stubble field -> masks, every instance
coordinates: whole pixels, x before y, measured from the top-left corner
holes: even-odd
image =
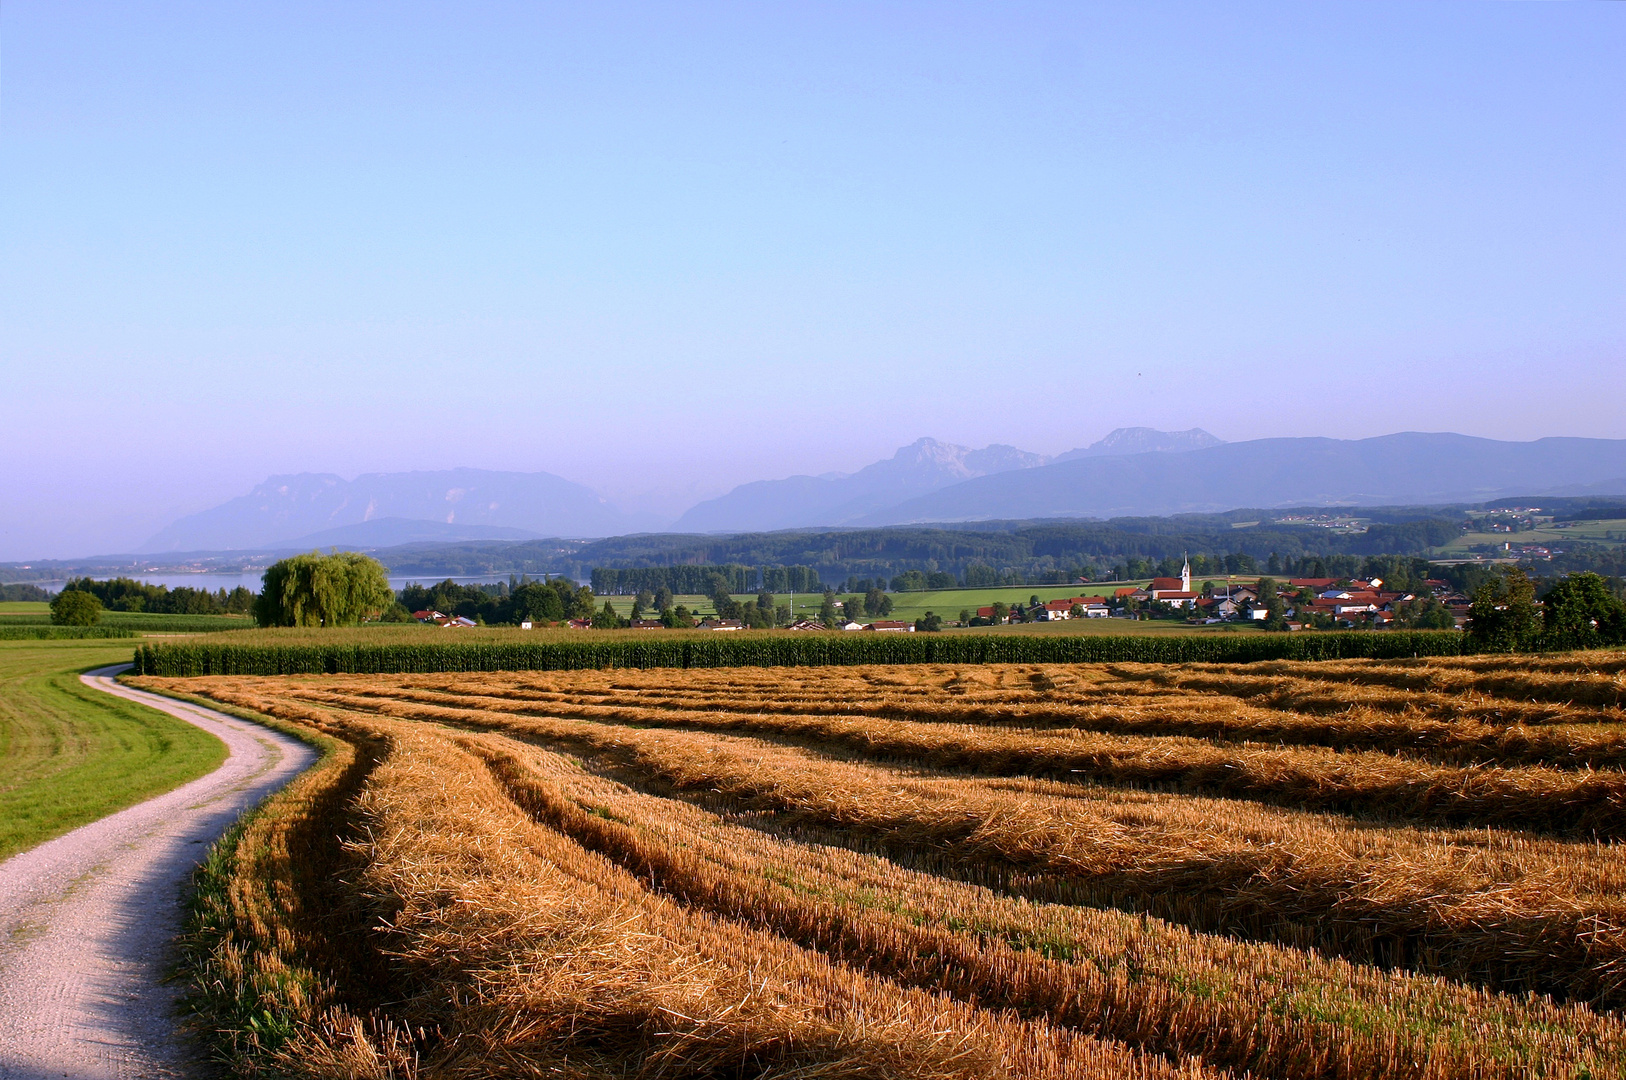
[[[297,726],[326,741],[329,756],[217,853],[205,875],[190,949],[202,1007],[245,1072],[267,1067],[302,1075],[784,1077],[1598,1077],[1626,1073],[1626,774],[1626,654],[1226,665],[977,665],[143,679],[137,685],[196,695]]]

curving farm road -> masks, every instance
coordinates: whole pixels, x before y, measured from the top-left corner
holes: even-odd
[[[180,989],[163,981],[173,957],[173,942],[180,926],[182,888],[207,849],[239,816],[315,760],[314,751],[293,738],[221,713],[122,686],[111,679],[124,665],[82,675],[86,685],[155,707],[220,737],[230,754],[216,771],[176,789],[82,827],[0,863],[0,1080],[89,1080],[185,1076],[198,1071],[196,1051],[179,1031],[176,1009]]]

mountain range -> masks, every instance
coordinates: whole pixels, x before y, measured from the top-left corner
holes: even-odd
[[[548,473],[522,473],[459,469],[449,471],[365,474],[349,481],[331,473],[273,476],[242,497],[176,521],[146,542],[143,552],[225,550],[275,546],[377,546],[413,542],[600,536],[640,531],[660,523],[655,519],[622,513],[589,488]]]
[[[714,533],[1008,519],[1153,515],[1221,511],[1239,507],[1411,505],[1472,502],[1547,494],[1626,494],[1626,440],[1555,438],[1515,443],[1447,433],[1402,433],[1366,439],[1284,438],[1225,443],[1201,429],[1173,433],[1125,427],[1086,447],[1049,457],[998,444],[976,449],[924,438],[857,472],[751,482],[690,508],[675,524],[617,509],[590,489],[550,474],[459,470],[365,475],[349,481],[327,473],[272,477],[246,495],[173,523],[142,548],[148,552],[315,546],[378,547],[406,543],[619,535],[665,527],[677,532]]]

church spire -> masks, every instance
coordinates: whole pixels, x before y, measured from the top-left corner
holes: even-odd
[[[1189,561],[1189,552],[1184,557],[1184,561],[1181,574],[1182,586],[1182,591],[1187,592],[1191,592],[1191,571]]]

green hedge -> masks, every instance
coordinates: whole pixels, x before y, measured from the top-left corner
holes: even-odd
[[[101,626],[88,626],[26,625],[22,626],[0,625],[0,640],[17,640],[111,638],[132,638],[138,636],[133,630]]]
[[[380,673],[617,668],[695,668],[929,663],[1246,662],[1283,659],[1312,660],[1458,655],[1471,651],[1465,635],[1452,631],[1226,635],[1112,636],[1098,635],[1058,636],[895,634],[816,634],[608,636],[569,642],[464,642],[342,645],[338,644],[236,645],[216,639],[144,645],[135,654],[136,673],[164,676]]]

